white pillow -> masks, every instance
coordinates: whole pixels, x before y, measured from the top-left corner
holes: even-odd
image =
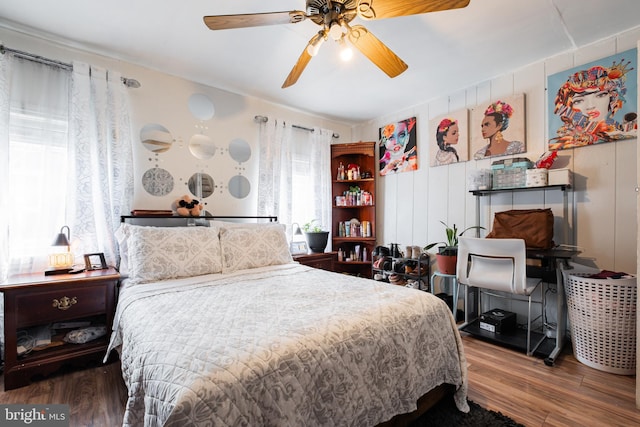
[[[122,222],[114,234],[118,244],[120,260],[118,266],[119,272],[124,275],[128,274],[128,257],[127,240],[129,237],[129,232],[133,226],[129,224]]]
[[[287,264],[293,261],[284,230],[284,225],[278,224],[251,224],[245,227],[235,225],[230,227],[223,226],[220,230],[220,239],[223,263],[222,272],[227,273],[242,269],[256,268],[265,266]]]
[[[216,273],[220,273],[222,269],[222,262],[219,236],[217,227],[168,227],[134,226],[129,225],[127,232],[126,244],[128,256],[129,283],[139,283]]]

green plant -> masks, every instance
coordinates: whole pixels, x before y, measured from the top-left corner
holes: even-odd
[[[321,226],[317,223],[318,219],[314,219],[304,224],[302,227],[303,232],[308,233],[313,233],[322,232],[324,231]]]
[[[445,227],[446,235],[446,242],[439,242],[431,243],[424,247],[424,250],[427,251],[435,246],[440,244],[444,245],[444,249],[455,248],[458,246],[458,238],[464,234],[467,231],[471,229],[485,229],[481,226],[471,226],[467,228],[459,233],[455,223],[452,228],[445,223],[446,222],[440,221]]]

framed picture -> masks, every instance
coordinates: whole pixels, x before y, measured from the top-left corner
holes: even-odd
[[[468,160],[468,109],[462,109],[454,112],[439,116],[429,121],[430,144],[431,162],[431,166],[438,166],[461,162]]]
[[[295,241],[290,243],[290,251],[292,255],[308,254],[308,250],[307,243],[304,241]]]
[[[412,117],[395,123],[390,123],[379,129],[379,157],[380,161],[379,170],[381,176],[403,172],[417,170],[418,166],[417,159],[416,118]]]
[[[91,254],[84,254],[85,266],[85,270],[87,271],[107,269],[108,267],[106,263],[105,257],[103,253],[95,253]]]
[[[474,107],[471,112],[471,152],[475,160],[493,157],[517,154],[526,152],[525,129],[525,94],[520,94],[512,96],[504,97]]]
[[[637,49],[633,49],[548,76],[547,83],[548,127],[548,150],[559,150],[622,140],[637,138]]]

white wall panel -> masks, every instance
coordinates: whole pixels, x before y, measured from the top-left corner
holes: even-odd
[[[483,226],[490,228],[495,212],[511,209],[540,208],[550,207],[554,214],[554,242],[559,243],[575,243],[582,248],[581,260],[597,267],[632,271],[636,270],[636,233],[635,180],[624,178],[636,176],[637,141],[633,140],[560,151],[555,166],[574,170],[574,190],[567,194],[569,209],[564,213],[563,193],[554,189],[521,193],[500,193],[480,199],[480,210]],[[612,37],[572,52],[568,52],[510,72],[479,84],[452,92],[449,96],[433,100],[413,109],[422,113],[419,117],[419,133],[428,127],[428,119],[465,106],[470,109],[502,96],[525,93],[526,113],[527,156],[534,162],[548,148],[546,76],[635,47],[636,42],[640,36],[640,28],[628,33]],[[396,241],[402,245],[411,244],[423,239],[427,242],[444,240],[444,230],[440,220],[465,228],[475,223],[476,211],[476,199],[468,191],[467,176],[476,169],[490,169],[493,159],[476,160],[440,167],[426,167],[425,158],[421,156],[420,172],[415,174],[414,182],[413,235],[407,236],[397,231],[406,224],[397,223],[401,216],[385,217],[382,227],[393,231],[393,237],[404,237],[407,241]],[[407,197],[401,196],[395,187],[384,201],[398,205],[406,203]],[[435,143],[430,135],[421,134],[419,138],[420,150]],[[409,115],[397,111],[391,118],[400,119]],[[376,126],[381,125],[388,117],[374,121]],[[564,229],[565,222],[569,224],[568,230]],[[470,129],[477,124],[469,123]],[[426,209],[426,215],[419,214]]]

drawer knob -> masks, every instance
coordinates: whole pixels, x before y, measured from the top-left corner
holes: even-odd
[[[65,296],[59,299],[53,299],[53,307],[62,310],[67,310],[73,305],[77,303],[77,298],[75,297],[70,298],[66,296]]]

